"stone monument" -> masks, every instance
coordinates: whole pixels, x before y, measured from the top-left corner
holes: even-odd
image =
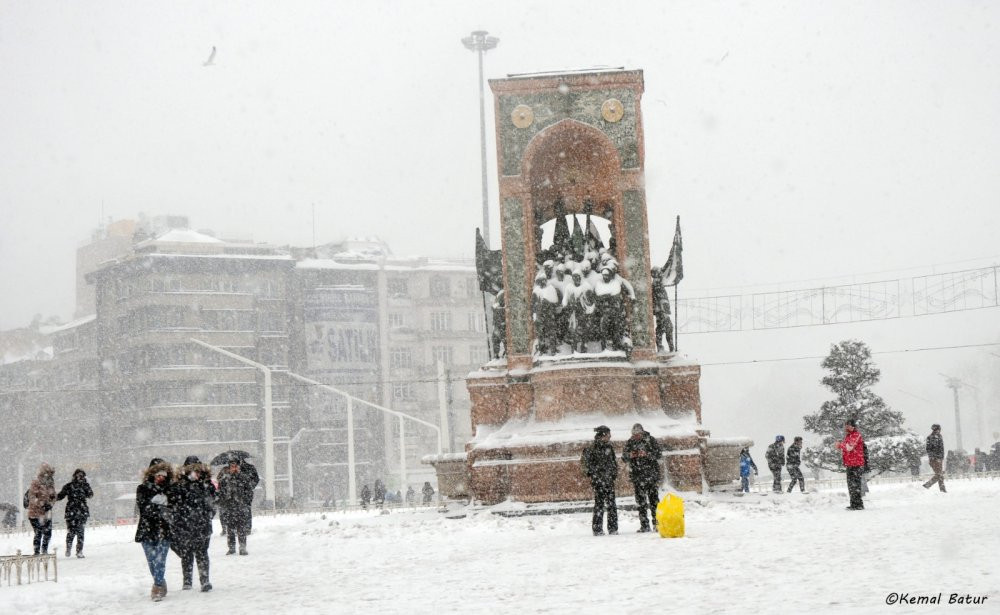
[[[703,485],[730,480],[729,465],[710,462],[711,448],[735,468],[740,446],[750,441],[712,441],[702,423],[698,364],[676,353],[657,352],[644,175],[644,136],[641,111],[643,75],[641,70],[605,70],[592,72],[550,73],[489,80],[494,96],[501,218],[502,276],[483,286],[504,289],[492,313],[503,316],[503,354],[467,376],[474,436],[463,455],[428,460],[449,483],[475,500],[489,505],[508,499],[531,502],[590,499],[592,490],[579,465],[581,450],[593,439],[593,428],[603,423],[612,429],[612,443],[619,452],[634,423],[640,423],[663,445],[665,476],[676,489],[702,491]],[[619,494],[629,493],[625,464],[621,464]]]

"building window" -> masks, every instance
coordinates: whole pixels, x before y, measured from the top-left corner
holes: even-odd
[[[396,369],[409,368],[412,364],[412,356],[410,348],[392,348],[390,351],[390,364],[391,368]]]
[[[450,312],[433,312],[430,316],[431,320],[430,327],[432,331],[451,331],[451,316]]]
[[[447,366],[453,364],[453,349],[449,346],[435,346],[433,349],[433,355],[435,362],[440,361],[444,363]]]
[[[392,395],[394,400],[406,400],[413,399],[414,396],[412,386],[410,382],[394,382],[392,386]]]
[[[408,296],[408,281],[404,278],[392,278],[387,281],[387,292],[392,297],[404,297]]]
[[[448,278],[441,276],[433,276],[430,280],[430,294],[432,298],[446,298],[450,296],[451,290],[450,280]]]
[[[264,332],[286,332],[286,320],[283,312],[273,311],[262,311],[260,314],[260,330]]]
[[[485,322],[483,314],[476,312],[470,312],[467,314],[468,324],[468,330],[481,333],[485,331]]]
[[[390,313],[388,316],[388,324],[390,328],[400,328],[404,327],[404,317],[402,313]]]
[[[478,345],[469,346],[469,363],[473,365],[479,365],[488,361],[488,354],[486,346],[483,343]]]

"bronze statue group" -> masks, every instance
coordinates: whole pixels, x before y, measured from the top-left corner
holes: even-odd
[[[555,258],[543,261],[537,270],[531,300],[532,318],[535,328],[537,355],[559,355],[561,345],[568,345],[571,352],[582,353],[608,350],[629,351],[632,345],[626,314],[636,295],[633,285],[621,275],[619,263],[608,248],[591,246],[595,249],[588,249],[578,261],[572,253],[555,252]],[[670,350],[674,349],[669,299],[661,280],[659,267],[652,270],[654,307],[658,350],[662,350],[664,337]],[[493,306],[495,323],[503,323],[504,296],[501,290]],[[496,327],[493,345],[495,356],[499,356],[499,344],[502,339],[501,327]]]

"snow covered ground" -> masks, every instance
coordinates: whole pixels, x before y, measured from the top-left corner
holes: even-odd
[[[86,559],[59,560],[59,582],[0,587],[0,604],[7,613],[389,613],[571,612],[576,613],[840,613],[1000,613],[1000,480],[950,481],[948,494],[925,490],[915,483],[873,486],[863,512],[846,511],[845,492],[737,497],[711,496],[687,506],[685,539],[661,539],[655,534],[638,534],[635,512],[623,512],[620,536],[592,537],[586,513],[509,518],[479,510],[461,519],[447,519],[438,511],[395,511],[391,514],[357,513],[308,514],[255,519],[247,557],[225,556],[225,541],[216,535],[211,546],[213,592],[180,591],[179,559],[171,553],[167,571],[169,594],[161,604],[149,601],[150,578],[132,526],[91,528],[87,533]],[[984,605],[886,605],[887,596],[894,592],[912,597],[956,594],[987,598]],[[0,536],[0,554],[30,549],[29,533]],[[52,540],[62,548],[64,533],[58,530]]]

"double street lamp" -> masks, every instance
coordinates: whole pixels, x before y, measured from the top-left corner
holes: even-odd
[[[476,52],[478,56],[478,79],[480,104],[481,156],[482,204],[483,226],[482,231],[484,240],[487,246],[490,247],[490,232],[488,206],[487,177],[486,141],[485,130],[485,104],[483,82],[483,53],[495,48],[500,40],[496,37],[488,36],[488,31],[477,30],[472,32],[470,36],[462,38],[462,43],[468,49]]]

